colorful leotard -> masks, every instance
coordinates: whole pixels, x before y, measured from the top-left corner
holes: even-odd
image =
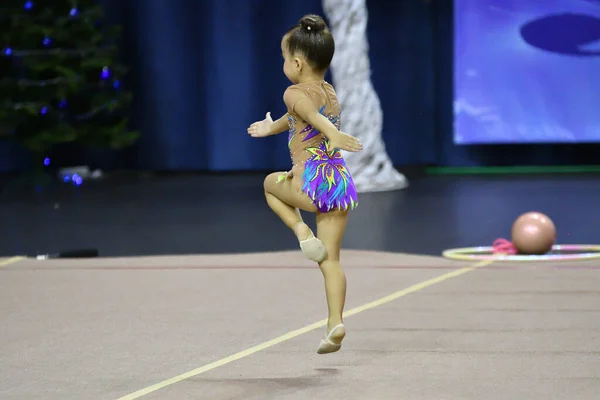
[[[294,113],[294,106],[299,99],[307,96],[319,110],[326,117],[340,130],[340,108],[334,88],[328,83],[324,81],[318,81],[289,86],[284,97],[287,101],[289,129],[288,144],[293,165],[293,179],[300,179],[301,190],[312,199],[319,212],[327,212],[333,210],[350,210],[356,208],[358,204],[358,197],[353,180],[339,149],[327,150],[328,139],[322,134]]]

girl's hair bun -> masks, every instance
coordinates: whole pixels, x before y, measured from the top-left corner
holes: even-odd
[[[317,15],[309,14],[301,18],[298,23],[289,29],[282,40],[285,40],[289,54],[292,55],[302,55],[307,61],[312,68],[318,71],[326,71],[329,67],[335,51],[335,43],[331,33],[323,18]]]
[[[300,19],[299,24],[302,28],[302,29],[311,33],[319,33],[328,28],[324,20],[319,16],[310,14],[305,16]]]

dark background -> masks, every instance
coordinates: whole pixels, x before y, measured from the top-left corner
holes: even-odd
[[[131,124],[143,133],[138,145],[125,151],[83,151],[75,146],[57,147],[50,166],[86,164],[107,169],[128,169],[101,181],[89,180],[79,187],[57,181],[44,189],[19,191],[17,182],[2,186],[0,214],[0,255],[53,253],[64,250],[93,247],[103,256],[218,253],[296,249],[298,244],[264,202],[262,187],[264,170],[287,169],[290,163],[285,135],[261,140],[248,138],[245,127],[271,110],[275,116],[285,111],[282,96],[288,84],[283,74],[280,47],[280,35],[306,13],[321,13],[320,0],[307,0],[291,3],[279,0],[104,0],[108,17],[123,26],[122,54],[132,70],[126,83],[135,93]],[[597,145],[455,146],[452,141],[452,2],[441,0],[368,0],[370,12],[369,35],[374,83],[384,107],[384,139],[393,162],[406,171],[412,186],[407,190],[362,194],[344,240],[344,248],[380,250],[439,255],[446,248],[491,244],[497,237],[508,237],[512,221],[523,212],[538,210],[551,216],[558,227],[559,243],[597,243],[597,176],[473,177],[426,177],[408,172],[421,170],[406,166],[524,165],[593,164],[599,154]],[[0,147],[0,171],[20,171],[28,164],[26,154],[3,143]],[[155,171],[194,171],[190,174],[162,174]],[[212,171],[248,171],[243,173],[214,175]]]
[[[123,26],[122,49],[124,60],[132,69],[126,83],[135,94],[131,126],[141,130],[142,136],[137,146],[124,151],[84,151],[74,146],[59,146],[52,156],[54,166],[80,164],[107,169],[128,169],[162,171],[255,171],[286,169],[290,163],[284,135],[261,140],[248,138],[245,131],[248,124],[263,117],[266,111],[271,111],[275,117],[285,112],[282,95],[288,83],[283,75],[279,41],[286,29],[306,13],[322,13],[320,0],[290,2],[279,0],[103,0],[109,20]],[[599,149],[598,145],[541,145],[455,146],[452,141],[453,1],[432,0],[367,0],[370,14],[369,37],[374,85],[380,96],[384,112],[383,138],[395,166],[433,165],[446,166],[595,164]],[[19,171],[27,165],[27,155],[14,146],[0,142],[0,171]]]

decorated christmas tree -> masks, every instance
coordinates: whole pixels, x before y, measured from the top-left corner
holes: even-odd
[[[18,142],[39,160],[43,160],[56,144],[77,143],[87,146],[115,148],[126,147],[134,143],[138,136],[137,132],[128,131],[128,108],[132,95],[123,88],[123,78],[127,69],[118,62],[118,49],[116,45],[120,29],[103,24],[103,9],[92,0],[2,0],[0,7],[0,128],[0,137]]]

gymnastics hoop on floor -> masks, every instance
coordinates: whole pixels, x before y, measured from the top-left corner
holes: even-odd
[[[600,245],[553,245],[551,252],[556,252],[565,251],[571,254],[555,254],[549,253],[541,255],[513,255],[497,253],[493,253],[494,246],[484,246],[463,248],[447,249],[442,254],[446,259],[461,261],[478,261],[487,260],[513,262],[568,261],[578,261],[596,259],[600,259]]]

